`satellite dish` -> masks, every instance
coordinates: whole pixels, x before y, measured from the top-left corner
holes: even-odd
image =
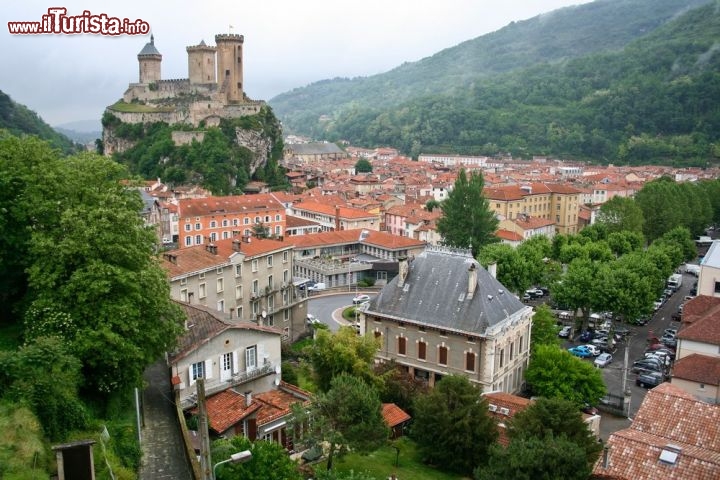
[[[262,310],[261,314],[262,318],[266,318],[267,316],[267,312],[264,310]]]
[[[280,380],[281,379],[277,378],[274,381],[274,383],[277,387],[280,383]]]
[[[275,373],[278,374],[282,373],[281,372],[281,367],[280,365],[276,365],[275,369]]]

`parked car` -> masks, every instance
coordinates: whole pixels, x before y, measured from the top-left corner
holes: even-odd
[[[663,301],[661,299],[654,302],[653,307],[654,311],[656,311],[663,305]]]
[[[596,357],[602,353],[598,347],[598,346],[590,344],[585,344],[587,345],[582,345],[589,350],[592,355],[592,356]]]
[[[304,290],[313,286],[317,283],[309,280],[308,282],[301,284],[297,287],[301,290]]]
[[[607,366],[612,360],[612,355],[608,353],[602,353],[595,359],[594,364],[596,366],[600,368]]]
[[[678,331],[677,328],[666,328],[663,333],[663,336],[668,335],[670,335],[674,337],[676,336]]]
[[[615,334],[622,336],[626,336],[630,334],[631,332],[632,331],[628,328],[623,326],[619,326],[614,329]]]
[[[569,338],[570,336],[572,327],[570,326],[565,326],[559,331],[558,336],[562,338]]]
[[[327,287],[325,283],[320,282],[308,287],[307,290],[310,291],[321,291],[326,289]]]
[[[593,331],[591,330],[584,330],[579,337],[580,342],[589,342],[593,337]]]
[[[659,360],[655,359],[643,359],[634,362],[632,368],[632,373],[641,373],[645,371],[649,371],[662,372],[664,367],[663,363]]]
[[[602,347],[609,347],[610,343],[608,337],[599,337],[601,338],[596,338],[591,341],[591,343],[599,348]]]
[[[532,298],[540,298],[544,296],[544,293],[541,289],[537,288],[532,288],[527,290],[524,292]]]
[[[664,382],[665,378],[663,374],[659,372],[646,372],[638,375],[636,379],[636,385],[637,385],[643,388],[652,388]]]
[[[360,294],[360,295],[355,296],[352,301],[353,301],[353,304],[361,304],[361,303],[369,301],[370,299],[369,295],[364,294]]]
[[[677,343],[676,337],[673,335],[664,334],[660,339],[660,343],[667,346],[672,347],[676,347]]]
[[[586,346],[582,345],[581,346],[577,346],[569,348],[568,352],[575,356],[582,358],[588,358],[592,356],[592,354]]]

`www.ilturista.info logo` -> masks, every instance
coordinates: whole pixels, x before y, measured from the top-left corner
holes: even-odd
[[[141,19],[131,20],[124,18],[111,17],[104,13],[100,14],[93,14],[87,9],[81,15],[71,16],[67,15],[67,9],[63,7],[53,7],[47,9],[47,14],[43,14],[40,21],[24,21],[8,22],[8,30],[10,34],[28,35],[41,34],[89,34],[112,35],[143,35],[149,33],[150,25]]]

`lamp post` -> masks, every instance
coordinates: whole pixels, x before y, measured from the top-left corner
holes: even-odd
[[[216,478],[216,471],[218,466],[223,464],[230,463],[244,463],[252,459],[252,453],[248,450],[238,452],[231,454],[230,458],[224,460],[217,463],[213,466],[213,475],[212,479],[215,480]]]

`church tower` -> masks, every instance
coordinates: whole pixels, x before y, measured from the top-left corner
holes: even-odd
[[[202,40],[199,45],[193,46],[188,46],[186,49],[188,56],[188,65],[189,79],[191,84],[216,84],[215,59],[216,48],[211,46],[206,45]]]
[[[151,34],[150,42],[145,45],[138,55],[139,69],[139,84],[147,84],[159,81],[161,78],[161,66],[162,56],[154,45],[154,36]]]
[[[226,103],[237,103],[244,100],[243,83],[242,49],[244,38],[242,35],[234,34],[219,34],[215,36],[217,52],[217,81],[220,91],[226,94]]]

